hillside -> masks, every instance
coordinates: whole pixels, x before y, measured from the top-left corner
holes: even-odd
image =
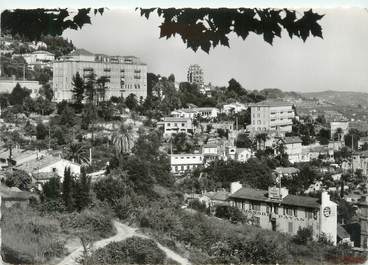
[[[298,99],[302,98],[302,95],[296,92],[290,91],[291,92],[285,91],[283,91],[277,88],[266,88],[262,90],[261,89],[260,94],[265,96],[268,99],[272,99],[289,98]]]
[[[334,91],[328,90],[330,91],[315,92],[301,93],[302,96],[306,98],[314,98],[326,101],[330,103],[342,106],[357,106],[359,105],[364,106],[368,106],[368,93],[359,92],[341,91]]]

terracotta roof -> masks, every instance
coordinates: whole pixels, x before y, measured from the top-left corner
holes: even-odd
[[[275,200],[268,198],[268,190],[263,190],[253,189],[244,187],[229,196],[229,199],[243,199],[252,201],[269,202],[275,202]],[[297,206],[309,208],[320,208],[320,199],[311,197],[293,195],[289,194],[280,201],[280,204],[284,205]]]

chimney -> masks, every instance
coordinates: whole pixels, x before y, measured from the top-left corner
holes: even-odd
[[[330,196],[327,191],[323,191],[321,195],[321,200],[322,204],[326,204],[325,203],[330,201]]]
[[[242,188],[242,184],[238,181],[236,182],[232,182],[230,186],[230,193],[232,194],[241,189]]]
[[[281,199],[285,198],[288,194],[288,189],[284,187],[280,188],[280,195]]]

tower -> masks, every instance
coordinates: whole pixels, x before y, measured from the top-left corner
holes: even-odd
[[[189,66],[187,74],[187,80],[189,83],[193,83],[197,84],[201,86],[204,84],[203,71],[199,65],[195,64]]]

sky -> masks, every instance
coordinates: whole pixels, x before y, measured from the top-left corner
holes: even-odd
[[[92,18],[92,25],[87,25],[77,31],[69,30],[64,33],[64,37],[70,38],[78,48],[84,48],[92,52],[113,55],[134,55],[140,57],[148,66],[148,72],[164,75],[174,74],[177,81],[185,81],[187,68],[191,64],[197,63],[203,68],[205,81],[217,85],[226,85],[231,78],[235,78],[247,89],[278,88],[287,91],[305,92],[331,90],[368,92],[368,12],[364,7],[368,1],[339,1],[325,0],[323,6],[330,9],[314,9],[325,15],[320,22],[322,26],[324,39],[310,37],[305,43],[300,39],[295,38],[290,39],[284,31],[282,38],[276,38],[272,46],[265,42],[262,36],[253,34],[244,41],[236,36],[230,36],[230,48],[218,46],[208,54],[200,50],[196,52],[186,48],[180,37],[168,39],[159,39],[159,32],[160,18],[153,17],[148,20],[132,8],[138,5],[135,1],[108,1],[109,8],[102,17],[98,15]],[[239,1],[200,1],[161,1],[150,1],[153,6],[166,6],[173,3],[184,3],[188,6],[198,7],[198,2],[204,3],[199,6],[242,6]],[[317,1],[258,1],[258,5],[268,4],[276,7],[280,5],[291,7],[317,6]],[[63,1],[63,7],[76,7],[80,5],[85,8],[87,4],[80,0],[70,1]],[[89,1],[88,7],[93,5],[108,2],[103,0],[98,1]],[[8,8],[15,8],[20,0],[13,0],[13,6]],[[36,5],[37,0],[29,0],[28,5]],[[138,6],[149,6],[148,1],[143,1]],[[48,0],[49,6],[61,1]],[[347,8],[347,4],[361,8]],[[343,8],[335,8],[338,6],[346,6]],[[29,7],[23,4],[19,7]]]

